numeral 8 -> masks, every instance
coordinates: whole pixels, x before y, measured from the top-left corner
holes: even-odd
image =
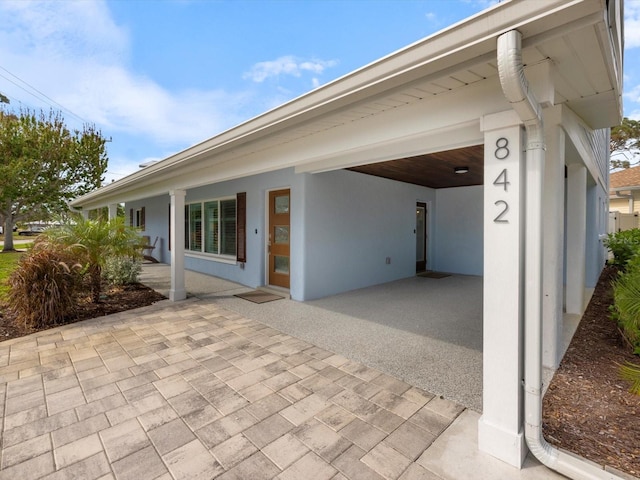
[[[510,152],[508,148],[508,143],[509,143],[507,138],[501,137],[496,142],[496,149],[494,155],[497,159],[502,160],[506,159],[509,156]]]

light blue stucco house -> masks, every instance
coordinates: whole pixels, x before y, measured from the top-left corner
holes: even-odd
[[[583,312],[586,289],[595,285],[606,258],[601,236],[606,233],[608,214],[608,129],[622,121],[622,0],[510,0],[493,7],[261,115],[72,202],[72,206],[87,212],[107,205],[114,216],[117,203],[124,203],[129,219],[156,243],[154,257],[172,265],[172,300],[185,298],[184,268],[229,279],[249,287],[271,286],[289,291],[293,300],[304,301],[411,276],[424,269],[483,276],[483,414],[478,427],[480,449],[519,467],[529,447],[549,465],[569,475],[583,465],[546,447],[540,435],[540,364],[555,368],[560,361],[563,314]]]

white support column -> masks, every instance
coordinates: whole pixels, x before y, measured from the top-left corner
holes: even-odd
[[[567,173],[567,255],[566,298],[566,312],[570,314],[582,314],[584,309],[584,296],[586,272],[586,194],[587,172],[586,167],[581,164],[573,164],[568,166]]]
[[[108,207],[108,218],[111,219],[112,219],[116,218],[117,214],[117,209],[118,205],[116,204],[109,204]]]
[[[519,118],[513,110],[483,117],[482,128],[484,136],[484,276],[483,311],[483,414],[479,421],[478,441],[480,450],[519,468],[527,453],[523,431],[523,328],[524,278],[524,160],[523,141],[524,131]]]
[[[546,110],[544,119],[546,143],[546,157],[544,181],[543,210],[543,311],[543,347],[542,358],[544,366],[555,370],[561,358],[561,344],[563,337],[563,285],[564,263],[564,208],[558,208],[564,204],[565,141],[565,134],[558,122],[552,121],[553,111]]]
[[[184,258],[184,237],[185,219],[184,214],[185,208],[185,198],[186,192],[183,190],[174,190],[169,192],[171,200],[170,207],[170,211],[171,227],[170,231],[171,253],[171,287],[169,295],[171,301],[185,300],[186,296]]]
[[[88,220],[89,219],[90,211],[91,210],[83,209],[81,212],[82,217],[86,220]]]

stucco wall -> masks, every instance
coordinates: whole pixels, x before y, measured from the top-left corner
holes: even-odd
[[[186,203],[235,195],[239,192],[247,192],[247,261],[244,267],[234,262],[218,261],[210,256],[186,252],[185,267],[189,269],[225,278],[253,288],[266,284],[265,250],[266,240],[266,191],[280,188],[291,188],[291,297],[297,300],[308,300],[415,275],[416,249],[416,201],[428,204],[428,269],[475,275],[482,275],[482,187],[467,187],[437,190],[343,170],[314,174],[295,174],[293,168],[187,190]],[[126,204],[126,209],[145,206],[146,230],[143,234],[159,238],[154,255],[162,262],[169,263],[168,236],[168,215],[169,195]]]
[[[152,255],[161,262],[169,262],[168,251],[168,243],[169,233],[167,224],[168,218],[169,195],[165,195],[134,202],[129,202],[125,204],[125,218],[128,223],[129,219],[129,212],[131,208],[136,209],[145,207],[145,229],[140,233],[150,237],[150,242],[153,244],[157,236],[158,239]]]
[[[437,189],[436,194],[435,246],[436,254],[434,258],[434,270],[461,274],[476,275],[483,275],[483,186],[477,186],[442,189]]]
[[[589,288],[595,287],[608,255],[600,236],[607,233],[608,223],[608,213],[607,202],[608,194],[598,185],[587,187],[587,200],[586,244],[586,257],[585,286]]]
[[[292,223],[301,221],[302,210],[298,205],[304,190],[303,176],[295,175],[292,168],[187,190],[185,203],[200,201],[235,195],[240,192],[247,192],[246,226],[247,230],[247,261],[243,267],[235,262],[220,261],[210,256],[191,252],[186,252],[185,265],[187,269],[221,277],[254,288],[265,284],[265,206],[267,191],[279,188],[291,188],[292,202],[291,219]],[[170,253],[168,249],[168,207],[170,199],[167,195],[126,204],[126,209],[145,207],[147,231],[142,233],[151,236],[151,242],[158,234],[160,247],[155,254],[157,259],[170,264]],[[300,265],[292,261],[291,284],[291,296],[300,299],[303,281]],[[291,239],[292,258],[301,257],[301,229],[292,228]]]
[[[221,277],[252,287],[265,285],[265,261],[266,215],[265,207],[267,191],[279,188],[291,188],[291,219],[292,225],[299,221],[300,210],[297,204],[303,185],[301,177],[294,174],[293,169],[282,170],[188,190],[185,201],[187,203],[235,195],[239,192],[246,192],[247,196],[246,222],[247,234],[247,261],[243,268],[238,264],[231,264],[217,261],[206,255],[199,255],[188,252],[185,264],[186,268]],[[292,260],[291,269],[291,295],[297,297],[302,287],[302,279],[299,266]],[[291,228],[291,253],[293,259],[299,256],[300,234],[298,228]]]
[[[306,254],[304,271],[306,275],[305,300],[321,297],[415,275],[416,251],[415,229],[416,225],[416,202],[434,202],[435,190],[348,171],[341,170],[331,172],[308,175],[306,182],[304,249]],[[385,263],[388,256],[390,263]]]

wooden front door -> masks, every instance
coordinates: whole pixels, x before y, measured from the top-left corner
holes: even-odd
[[[416,208],[416,272],[419,273],[425,271],[427,266],[427,207],[426,203],[418,202]]]
[[[269,222],[268,245],[269,284],[286,288],[290,288],[290,189],[269,192]]]

